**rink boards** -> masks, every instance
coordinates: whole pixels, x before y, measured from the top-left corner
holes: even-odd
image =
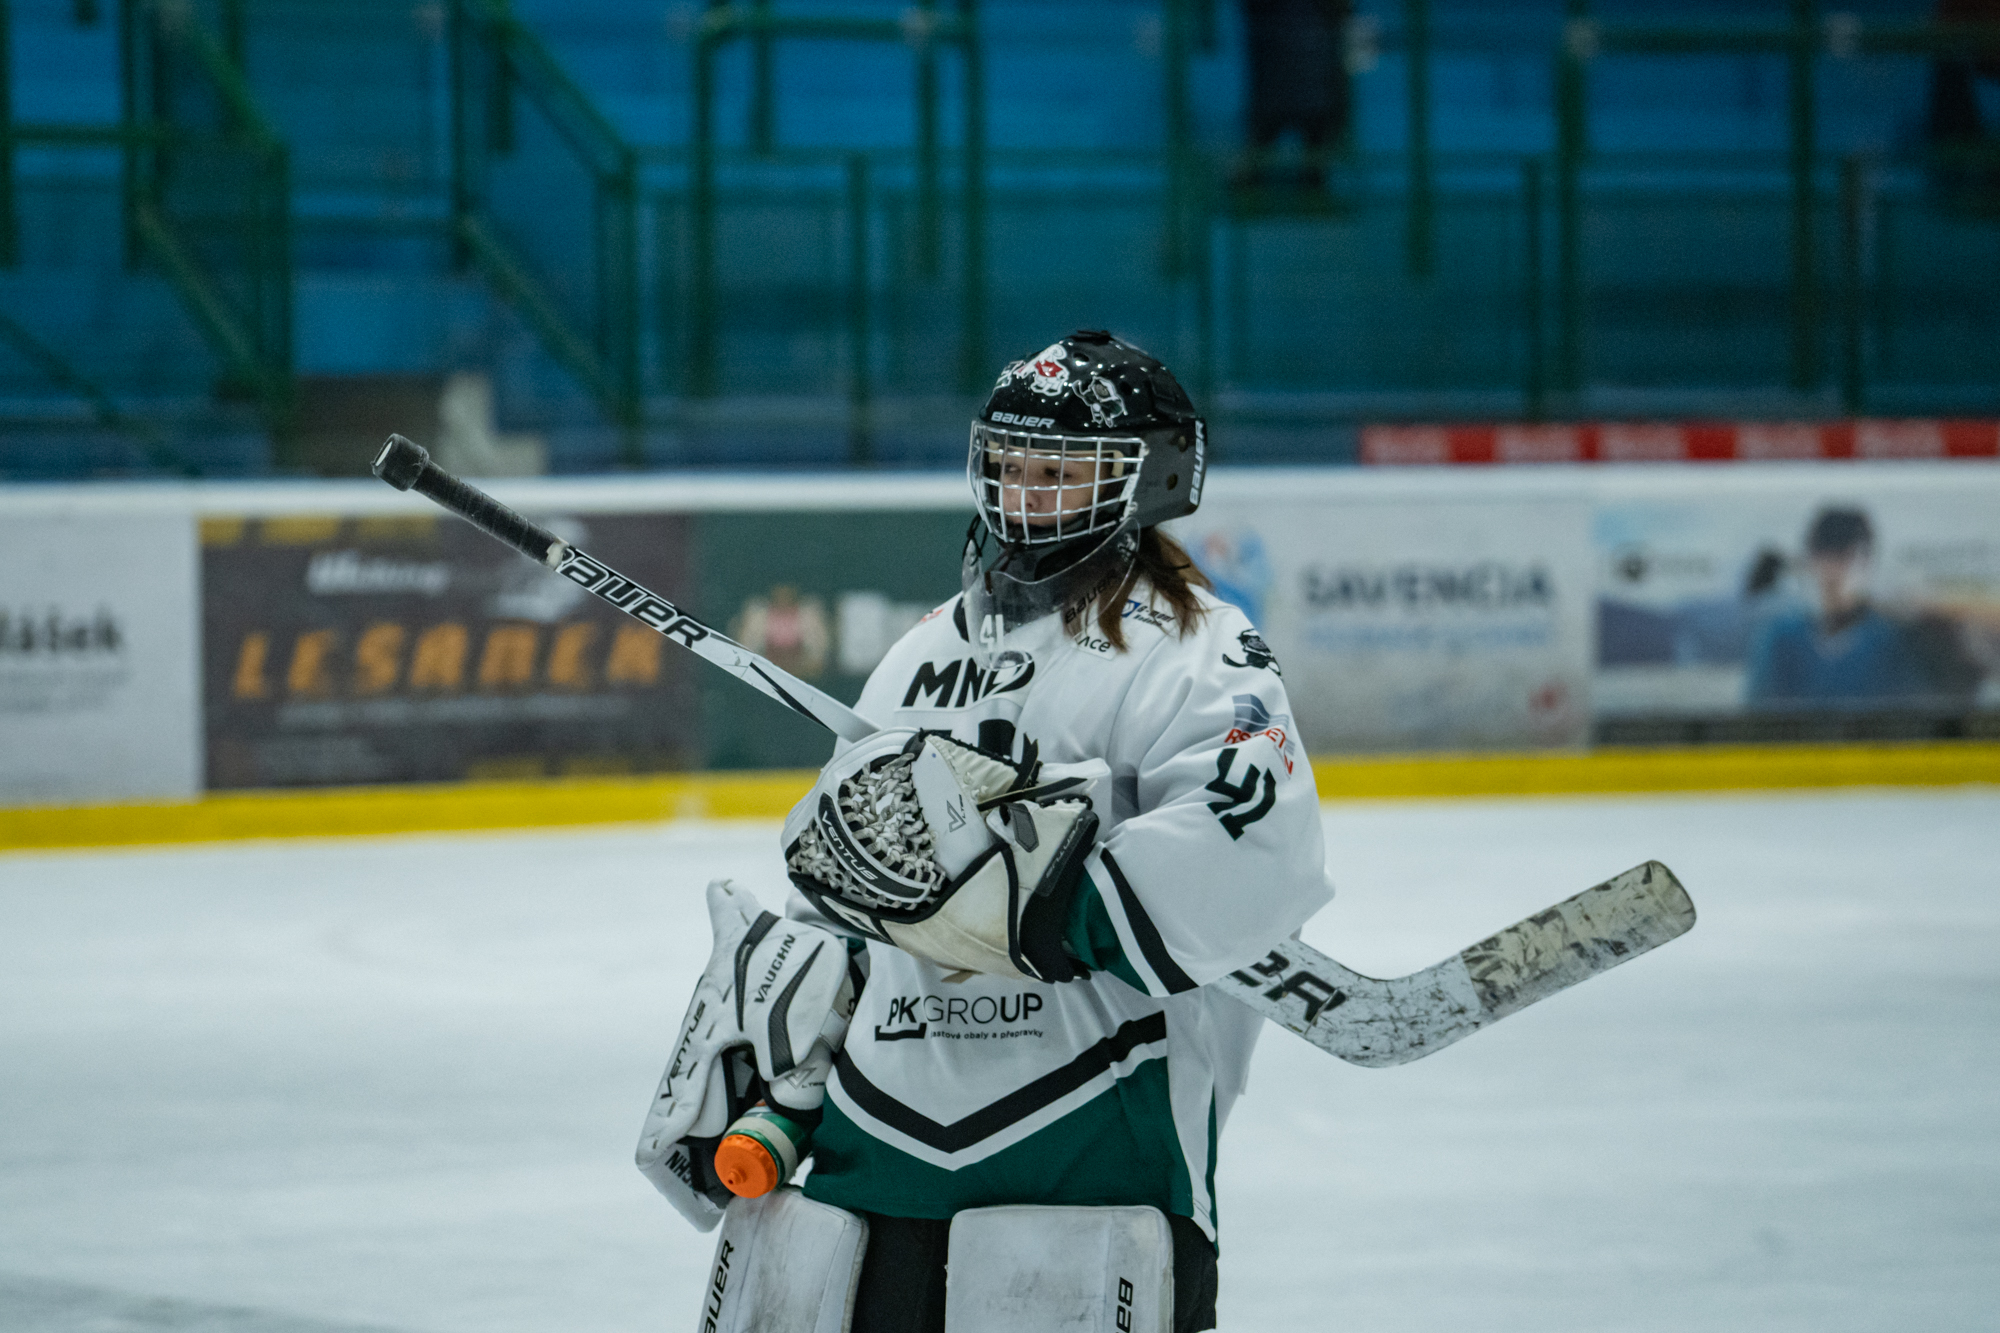
[[[330,830],[364,807],[429,828],[776,812],[825,748],[821,735],[418,499],[366,482],[0,487],[0,797],[16,844],[57,838],[57,827],[132,827],[136,841],[248,826]],[[1318,772],[1329,797],[1990,780],[1993,762],[1984,745],[1850,747],[1840,753],[1588,749],[1609,722],[1730,719],[1760,705],[1746,695],[1746,661],[1768,624],[1809,605],[1803,530],[1826,507],[1860,509],[1876,533],[1875,589],[1883,602],[2000,621],[2000,469],[1987,461],[1470,469],[1217,470],[1180,537],[1226,597],[1250,613],[1283,668],[1299,734],[1322,757]],[[793,672],[848,700],[901,629],[954,591],[957,541],[969,516],[962,477],[545,478],[492,483],[501,499],[586,541]],[[1990,712],[2000,690],[1961,668],[1957,697],[1912,704]]]
[[[317,837],[649,823],[670,820],[777,820],[810,788],[815,770],[779,770],[503,783],[472,782],[207,794],[194,800],[0,808],[0,850],[209,842],[245,838]],[[2000,743],[1954,742],[1921,744],[1603,749],[1589,754],[1511,754],[1319,759],[1311,765],[1322,801],[1524,796],[1622,795],[1852,787],[2000,785]]]

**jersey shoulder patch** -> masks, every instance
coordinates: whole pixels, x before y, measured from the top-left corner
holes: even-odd
[[[1283,673],[1272,650],[1259,631],[1240,608],[1202,588],[1196,592],[1205,610],[1198,631],[1189,636],[1189,643],[1198,643],[1198,655],[1220,662],[1224,667],[1268,673],[1282,678]]]
[[[1175,615],[1170,609],[1164,611],[1152,604],[1149,588],[1136,588],[1132,596],[1128,597],[1121,611],[1121,619],[1129,626],[1147,626],[1169,636],[1178,637],[1178,625]]]
[[[1119,648],[1103,635],[1094,619],[1081,627],[1068,639],[1076,649],[1090,655],[1105,658],[1115,658],[1119,653]]]

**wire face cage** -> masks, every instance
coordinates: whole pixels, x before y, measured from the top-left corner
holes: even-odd
[[[1007,429],[982,421],[972,423],[967,470],[986,528],[1002,542],[1013,546],[1052,546],[1117,527],[1132,511],[1137,499],[1136,484],[1148,445],[1138,436],[1107,437],[1048,434]]]

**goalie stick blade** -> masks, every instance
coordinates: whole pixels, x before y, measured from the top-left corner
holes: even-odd
[[[1521,922],[1460,953],[1459,958],[1479,994],[1490,1023],[1682,935],[1695,925],[1696,911],[1683,886],[1664,864],[1651,860]]]
[[[1341,1059],[1369,1067],[1395,1066],[1426,1056],[1506,1016],[1661,945],[1693,928],[1696,909],[1676,877],[1660,862],[1647,862],[1512,926],[1431,967],[1405,977],[1380,979],[1362,976],[1297,941],[1288,941],[1259,962],[1218,982],[1247,1006]]]

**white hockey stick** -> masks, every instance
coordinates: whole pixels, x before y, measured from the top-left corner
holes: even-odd
[[[1526,919],[1425,970],[1395,979],[1363,977],[1297,940],[1284,942],[1262,961],[1213,983],[1247,1006],[1346,1061],[1375,1068],[1399,1064],[1426,1056],[1496,1021],[1686,933],[1696,923],[1695,907],[1678,881],[1663,863],[1649,861]]]
[[[1664,864],[1649,862],[1546,910],[1422,972],[1395,979],[1365,978],[1296,940],[1272,949],[1264,960],[1213,983],[1252,1010],[1348,1062],[1377,1067],[1404,1063],[1431,1053],[1490,1023],[1685,933],[1696,920],[1692,902]],[[669,602],[433,464],[425,450],[400,435],[391,435],[374,463],[373,474],[400,490],[415,490],[846,740],[860,740],[880,729],[849,707],[688,615]]]

